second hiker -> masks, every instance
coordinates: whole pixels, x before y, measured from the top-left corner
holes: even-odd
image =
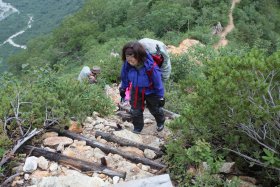
[[[139,133],[143,130],[144,124],[143,113],[146,100],[147,107],[151,113],[155,117],[157,124],[157,131],[162,131],[164,127],[165,117],[162,108],[164,104],[164,88],[161,76],[161,73],[159,68],[151,56],[139,42],[130,42],[123,46],[122,53],[122,60],[124,61],[121,72],[121,78],[120,95],[124,99],[126,90],[131,82],[130,100],[132,120],[134,127],[133,133]]]

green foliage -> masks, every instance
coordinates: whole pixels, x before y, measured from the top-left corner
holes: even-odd
[[[0,159],[8,148],[9,149],[12,144],[12,140],[10,139],[9,138],[5,132],[4,133],[4,128],[2,120],[0,120]]]
[[[55,43],[54,45],[64,51],[61,52],[68,54],[69,55],[75,52],[75,53],[80,51],[83,50],[84,43],[86,42],[88,37],[94,37],[98,36],[99,30],[99,29],[98,25],[93,23],[84,21],[85,22],[79,22],[80,18],[81,17],[77,16],[76,17],[72,17],[66,20],[62,23],[61,27],[54,32],[54,39]]]
[[[0,118],[13,113],[10,103],[15,101],[16,95],[20,94],[21,100],[33,103],[21,105],[22,115],[28,123],[39,127],[45,119],[46,112],[51,119],[58,118],[61,122],[73,116],[82,119],[93,111],[97,111],[104,115],[110,114],[112,110],[112,105],[103,93],[103,85],[117,81],[122,63],[120,57],[111,57],[110,52],[119,52],[126,42],[144,37],[155,38],[176,46],[185,38],[197,39],[205,45],[180,56],[171,56],[172,72],[170,80],[165,83],[167,103],[165,107],[182,115],[169,125],[178,139],[168,144],[168,154],[167,158],[172,176],[183,185],[189,185],[190,176],[186,175],[186,167],[189,163],[198,165],[200,161],[207,161],[212,170],[216,170],[219,165],[210,147],[225,147],[236,150],[238,144],[240,152],[259,160],[268,167],[279,167],[279,153],[271,150],[279,150],[279,134],[273,130],[274,125],[278,118],[277,114],[279,102],[277,89],[279,80],[278,72],[272,70],[279,70],[279,52],[267,58],[262,52],[267,51],[271,54],[280,47],[279,32],[279,5],[275,0],[263,1],[242,0],[234,11],[234,17],[235,29],[226,37],[230,41],[228,47],[216,51],[211,47],[219,38],[211,34],[212,27],[219,22],[225,27],[228,21],[228,13],[231,5],[231,1],[193,0],[141,0],[137,1],[125,0],[88,0],[82,9],[74,15],[64,20],[59,28],[47,36],[43,36],[28,42],[26,50],[13,57],[9,60],[9,69],[21,79],[6,74],[1,76],[0,87]],[[99,85],[80,84],[75,80],[83,65],[101,66],[101,73],[98,78]],[[269,130],[270,138],[257,139],[272,149],[268,150],[249,137],[246,129],[252,128],[259,133],[265,128]],[[222,181],[216,181],[206,174],[197,180],[196,186],[217,186],[222,185]],[[43,33],[44,28],[37,24],[42,23],[51,29],[50,22],[42,18],[43,21],[34,22],[34,30]],[[30,30],[16,41],[28,41]],[[1,56],[9,55],[17,50],[8,48]],[[262,48],[256,52],[246,53],[251,47]],[[27,10],[27,1],[17,2]],[[48,1],[46,5],[51,6],[59,4]],[[25,24],[17,26],[16,31],[22,28]],[[0,24],[12,25],[5,21]],[[195,146],[186,148],[188,143]],[[229,182],[226,186],[235,186]],[[24,19],[28,17],[23,15],[20,20]],[[45,9],[42,14],[48,15]],[[206,140],[198,142],[199,138]],[[16,16],[9,18],[15,20]],[[64,9],[58,8],[63,13]],[[60,21],[55,21],[57,26]],[[61,65],[65,67],[60,70]]]
[[[124,44],[131,40],[131,41],[134,39],[120,38],[118,40],[114,39],[112,39],[102,45],[103,46],[96,45],[88,46],[89,50],[85,55],[85,62],[83,62],[91,67],[94,66],[98,66],[101,68],[101,72],[99,76],[101,79],[107,83],[115,83],[120,81],[120,71],[123,61],[122,63],[121,54],[121,50]],[[115,53],[120,55],[118,56],[114,56],[110,53]]]
[[[214,175],[214,176],[208,173],[203,173],[203,174],[196,177],[196,179],[195,184],[191,185],[192,187],[211,186],[231,187],[239,187],[241,183],[240,179],[236,178],[238,177],[233,177],[233,179],[224,181],[221,178]]]
[[[263,150],[265,154],[265,156],[262,156],[262,158],[268,166],[271,166],[280,167],[280,157],[273,152],[272,152],[267,149],[263,149]]]
[[[209,170],[205,171],[206,176],[208,171],[210,173],[217,172],[220,166],[221,162],[221,160],[216,158],[215,154],[214,153],[211,149],[211,145],[203,140],[199,140],[195,141],[195,144],[189,148],[185,148],[185,140],[181,139],[177,139],[168,143],[167,148],[167,156],[166,154],[165,158],[167,161],[169,168],[171,176],[177,181],[181,184],[186,186],[190,185],[191,179],[190,181],[191,177],[187,172],[187,166],[194,165],[198,167],[202,162],[206,162],[209,166]]]
[[[182,89],[180,85],[181,84],[176,83],[171,80],[170,80],[165,83],[165,88],[166,92],[165,95],[166,101],[165,108],[167,108],[172,111],[177,113],[181,113],[184,109],[188,108],[188,103],[182,101],[187,101],[187,99],[192,97],[195,95],[186,95],[184,91],[180,90]]]
[[[0,147],[0,157],[2,157],[4,155],[5,151],[4,149]]]
[[[53,71],[49,67],[45,67],[29,67],[25,72],[29,74],[29,78],[23,79],[23,82],[19,82],[16,84],[10,81],[4,81],[3,85],[10,89],[6,89],[3,95],[1,105],[2,110],[1,117],[2,118],[12,113],[12,109],[9,102],[14,102],[16,94],[20,96],[20,102],[28,102],[29,104],[22,105],[19,109],[21,112],[21,118],[25,119],[26,124],[32,124],[36,126],[41,126],[46,119],[46,114],[50,120],[56,119],[60,121],[68,120],[69,118],[73,116],[81,120],[91,115],[93,111],[96,111],[103,115],[107,115],[112,112],[113,106],[109,99],[105,95],[103,89],[100,85],[96,85],[80,84],[77,80],[71,79],[67,79],[58,76],[59,74]],[[11,79],[15,79],[13,76]]]
[[[0,135],[1,135],[0,140],[0,157],[2,157],[5,152],[5,150],[9,149],[12,144],[13,143],[11,139],[9,139],[9,138],[3,131],[3,127],[1,124],[0,128],[1,126]]]
[[[199,164],[203,161],[213,162],[213,157],[210,144],[206,142],[203,140],[197,140],[195,143],[195,145],[186,150],[186,155],[190,161],[192,163]]]
[[[221,147],[227,147],[234,150],[238,149],[241,153],[266,164],[267,167],[279,168],[279,160],[280,156],[277,150],[279,150],[279,129],[275,129],[275,122],[278,121],[279,87],[280,74],[276,70],[280,68],[279,58],[280,59],[279,51],[268,57],[259,51],[253,50],[251,52],[240,56],[229,56],[217,58],[210,58],[209,61],[204,61],[203,67],[200,72],[200,78],[192,79],[192,85],[195,85],[195,97],[187,100],[189,106],[181,112],[182,117],[174,121],[170,126],[178,136],[177,138],[192,142],[202,137],[213,145]],[[185,153],[184,150],[170,150],[170,153]],[[262,139],[254,138],[256,136],[263,137]],[[265,150],[268,146],[271,150]],[[189,80],[185,83],[191,83]],[[179,78],[184,81],[183,77]],[[177,166],[176,161],[173,163]],[[265,133],[269,131],[269,135]]]
[[[196,176],[195,184],[191,185],[184,185],[187,186],[197,187],[206,186],[227,186],[222,184],[224,184],[224,183],[222,179],[220,177],[211,175],[212,174],[204,173],[203,174],[198,176],[197,178]]]
[[[6,168],[0,167],[0,173],[3,174],[5,169]]]
[[[196,14],[196,12],[193,8],[189,8],[189,10],[179,4],[175,3],[171,3],[166,1],[155,1],[157,2],[153,4],[151,8],[153,11],[150,12],[146,17],[146,22],[145,24],[147,25],[149,30],[153,31],[157,36],[161,36],[168,31],[175,30],[180,31],[186,24],[187,26],[187,21],[193,21],[193,19],[192,14]],[[164,18],[166,19],[161,19]]]
[[[279,50],[279,40],[280,36],[279,33],[280,17],[279,8],[280,6],[278,1],[274,0],[262,0],[252,2],[247,0],[245,1],[241,1],[239,5],[236,8],[234,12],[234,20],[236,29],[234,31],[230,36],[230,40],[237,40],[239,44],[245,43],[250,45],[250,47],[254,47],[262,49],[271,53],[275,52],[275,51]]]
[[[64,58],[73,59],[65,66],[82,65],[84,54],[88,54],[92,50],[91,45],[96,45],[97,49],[103,44],[113,39],[117,41],[120,38],[128,38],[138,39],[144,37],[160,38],[168,44],[179,44],[185,37],[197,39],[204,44],[211,45],[218,41],[218,37],[214,37],[211,33],[212,27],[219,22],[224,26],[228,23],[228,14],[231,4],[229,1],[184,1],[180,0],[172,1],[151,1],[143,0],[139,1],[123,0],[110,1],[92,0],[87,1],[82,9],[74,15],[65,19],[59,28],[55,30],[47,40],[41,38],[28,44],[28,52],[22,54],[12,59],[9,67],[17,71],[21,70],[20,64],[35,63],[43,64],[50,63],[51,65],[65,63]],[[236,48],[242,46],[259,47],[270,52],[272,52],[279,48],[280,44],[278,30],[278,23],[280,19],[279,13],[275,7],[280,6],[273,0],[268,0],[272,4],[262,1],[253,3],[249,0],[240,2],[234,12],[234,20],[236,27],[228,37],[234,43]],[[274,14],[269,14],[267,10],[272,10]],[[52,6],[48,1],[47,6]],[[6,54],[11,53],[9,49]],[[104,50],[102,54],[107,54]],[[115,50],[119,51],[119,47]]]

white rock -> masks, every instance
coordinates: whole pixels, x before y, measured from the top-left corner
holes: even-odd
[[[113,184],[117,184],[119,182],[120,178],[121,177],[115,176],[113,178]]]
[[[93,127],[93,123],[84,123],[84,130],[88,130],[88,131],[92,129]]]
[[[144,165],[143,164],[141,169],[144,171],[149,171],[150,167],[151,166]]]
[[[137,165],[141,170],[143,165],[142,163],[138,163]]]
[[[27,158],[23,167],[23,171],[26,172],[32,172],[36,170],[37,168],[37,160],[38,158],[34,156],[30,156],[32,157],[27,157]]]
[[[153,122],[154,121],[148,118],[144,120],[144,123],[147,124],[152,124]]]
[[[102,157],[106,156],[106,154],[98,148],[95,148],[94,151],[94,157],[98,159],[102,158]]]
[[[124,127],[128,127],[129,128],[133,127],[133,124],[129,122],[125,121],[123,124]]]
[[[104,129],[106,131],[108,131],[110,128],[110,126],[105,126]]]
[[[140,135],[138,134],[136,134],[128,130],[125,129],[120,131],[115,131],[113,132],[114,134],[115,135],[122,138],[128,139],[135,142],[139,143],[143,143],[143,141]]]
[[[226,162],[226,164],[225,162],[219,170],[219,172],[228,174],[233,172],[235,164],[235,162]]]
[[[74,140],[74,143],[72,145],[76,147],[81,146],[86,146],[86,141],[82,141]]]
[[[94,123],[94,121],[92,117],[88,117],[85,119],[85,123],[89,123],[90,124]]]
[[[102,123],[95,125],[95,129],[103,129],[104,128],[104,124]]]
[[[39,157],[37,161],[39,168],[44,169],[42,170],[47,170],[48,169],[49,161],[45,158],[42,156],[40,157]]]
[[[170,178],[168,174],[163,174],[165,175],[160,175],[147,178],[147,177],[132,181],[125,182],[123,183],[115,184],[114,187],[145,187],[171,187],[173,186]],[[136,175],[135,177],[133,177],[131,178],[137,179]]]
[[[59,143],[59,144],[56,149],[58,151],[59,151],[63,152],[64,150],[64,144],[63,143]]]
[[[43,134],[42,137],[44,139],[51,137],[57,137],[58,135],[58,133],[56,132],[47,132]]]
[[[101,123],[105,123],[107,121],[105,119],[98,117],[96,117],[96,122],[95,123],[96,125]]]
[[[156,155],[155,152],[149,149],[145,149],[144,152],[145,157],[151,159],[155,158]]]
[[[50,171],[52,172],[57,170],[58,168],[58,164],[56,163],[51,163],[50,167],[49,168]]]
[[[73,140],[71,138],[60,136],[56,137],[51,137],[44,139],[43,144],[46,146],[56,146],[60,144],[67,145],[69,145],[73,143]]]
[[[11,186],[13,187],[14,186],[18,186],[18,185],[22,186],[24,184],[24,180],[15,180],[13,181]]]
[[[73,170],[66,170],[65,175],[66,176],[60,176],[58,177],[54,176],[48,177],[44,177],[38,180],[33,180],[32,182],[39,187],[85,187],[102,187],[106,185],[106,183],[101,179],[97,177],[90,177]]]
[[[101,115],[97,112],[95,110],[92,114],[93,117],[95,118]]]
[[[155,137],[153,137],[153,141],[151,143],[147,144],[152,147],[159,148],[161,144],[161,142],[159,138]]]
[[[24,179],[27,180],[29,180],[30,175],[26,173],[24,175]]]

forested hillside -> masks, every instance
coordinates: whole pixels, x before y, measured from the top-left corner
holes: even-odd
[[[19,35],[13,39],[15,43],[22,45],[26,45],[28,41],[37,36],[46,34],[50,32],[60,24],[62,19],[66,16],[71,14],[81,8],[83,4],[84,0],[71,0],[61,1],[51,0],[47,1],[41,0],[4,0],[5,3],[8,3],[18,10],[18,12],[12,14],[4,19],[0,23],[0,63],[2,60],[3,66],[5,66],[7,58],[11,55],[21,50],[21,48],[16,47],[9,44],[10,43],[3,44],[9,37],[23,30],[25,31],[24,33]],[[30,20],[30,28],[27,27]],[[1,69],[1,63],[0,65],[0,71]],[[32,20],[29,19],[32,18]]]
[[[238,179],[233,178],[230,182],[212,177],[224,161],[235,161],[240,171],[258,179],[258,184],[265,186],[275,186],[279,184],[280,158],[279,84],[280,48],[280,5],[278,0],[242,0],[233,8],[234,29],[226,37],[229,42],[226,46],[216,49],[212,47],[220,40],[220,35],[213,32],[213,27],[220,23],[223,28],[228,25],[232,2],[227,0],[113,0],[87,0],[82,9],[74,15],[63,20],[62,24],[48,35],[43,35],[28,42],[27,48],[8,60],[9,72],[1,76],[0,116],[3,124],[8,117],[14,113],[14,105],[9,104],[18,100],[32,102],[32,106],[24,105],[21,109],[25,126],[38,127],[47,121],[55,120],[65,121],[74,115],[81,121],[94,110],[104,115],[112,114],[113,110],[112,103],[104,96],[103,89],[105,84],[119,83],[119,74],[122,63],[121,59],[110,55],[111,52],[120,52],[123,45],[129,41],[147,37],[160,40],[169,45],[177,46],[186,38],[198,40],[201,44],[186,53],[171,55],[172,71],[170,80],[165,83],[166,97],[166,108],[182,116],[167,126],[173,130],[173,135],[166,147],[165,161],[168,166],[168,171],[178,186],[238,186]],[[101,67],[102,71],[97,84],[91,87],[83,84],[78,84],[76,78],[84,65]],[[187,170],[192,167],[199,168],[202,162],[208,162],[208,171],[193,181],[193,177]],[[13,144],[3,130],[0,142],[2,152]]]

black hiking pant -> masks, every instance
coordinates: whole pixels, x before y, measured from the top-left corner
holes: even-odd
[[[165,120],[164,112],[163,111],[161,106],[160,108],[160,97],[154,94],[146,95],[143,97],[144,94],[141,93],[137,94],[137,97],[135,97],[135,92],[133,91],[131,91],[131,98],[130,102],[131,108],[132,122],[134,126],[134,130],[139,131],[139,132],[143,129],[144,125],[143,110],[144,112],[144,103],[146,100],[146,105],[152,115],[154,116],[157,123],[157,126],[160,126],[164,124]]]

